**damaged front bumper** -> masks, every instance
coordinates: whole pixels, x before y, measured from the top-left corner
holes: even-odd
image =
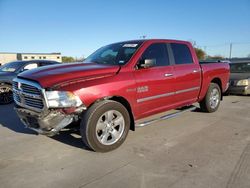
[[[15,110],[18,115],[20,119],[26,127],[31,129],[37,132],[37,133],[42,134],[49,136],[53,136],[59,132],[62,129],[73,122],[77,117],[75,114],[65,114],[63,111],[55,109],[56,110],[49,110],[45,113],[39,113],[20,107],[15,107]]]
[[[68,91],[53,91],[49,90],[47,91],[43,88],[37,82],[24,79],[20,78],[15,78],[13,81],[13,98],[15,102],[15,109],[22,122],[29,128],[35,130],[37,133],[52,136],[58,133],[62,129],[70,124],[74,121],[77,121],[83,111],[86,110],[86,106],[82,102],[79,97],[72,92]]]

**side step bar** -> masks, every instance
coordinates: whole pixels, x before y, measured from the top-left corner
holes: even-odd
[[[135,127],[144,127],[152,124],[153,123],[163,120],[164,120],[168,119],[173,118],[180,115],[181,114],[185,112],[192,111],[193,111],[198,107],[196,107],[192,105],[190,106],[189,106],[177,112],[175,112],[170,114],[164,115],[158,118],[156,118],[140,123],[135,125]]]

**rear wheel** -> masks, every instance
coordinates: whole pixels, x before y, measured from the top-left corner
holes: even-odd
[[[210,85],[207,92],[205,97],[200,103],[200,107],[202,111],[212,113],[210,112],[215,112],[218,108],[220,104],[221,96],[221,90],[217,83],[210,83]]]
[[[0,104],[8,104],[14,101],[13,100],[12,86],[7,84],[2,83],[2,85],[0,82]]]
[[[129,130],[130,124],[130,119],[129,114],[126,108],[121,104],[115,101],[108,100],[102,101],[97,103],[90,107],[84,115],[82,120],[80,129],[83,141],[88,147],[95,151],[100,152],[107,152],[115,149],[121,145],[125,140],[127,136]]]

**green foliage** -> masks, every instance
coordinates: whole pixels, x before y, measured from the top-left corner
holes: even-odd
[[[202,50],[202,49],[195,47],[195,51],[197,56],[199,60],[204,60],[206,58],[206,54],[205,51]]]
[[[79,58],[75,57],[77,58],[74,58],[70,56],[63,56],[62,59],[63,64],[64,63],[79,62],[83,62],[85,58],[83,57],[85,56],[83,56]]]
[[[75,62],[75,59],[72,57],[68,56],[64,56],[63,55],[62,60],[63,63],[68,62]]]

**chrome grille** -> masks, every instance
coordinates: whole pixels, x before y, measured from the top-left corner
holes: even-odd
[[[13,82],[13,87],[14,89],[18,89],[18,82]]]
[[[19,95],[14,91],[13,92],[13,96],[14,100],[20,103],[21,101],[21,99]]]
[[[41,99],[37,99],[24,96],[24,99],[25,105],[30,106],[36,108],[43,109],[44,105],[43,106],[43,101]]]
[[[45,103],[43,95],[42,89],[39,85],[39,84],[29,81],[17,78],[16,77],[13,81],[13,97],[15,102],[19,105],[26,108],[37,111],[39,112],[43,110],[45,106]]]
[[[39,89],[33,86],[28,85],[26,84],[22,84],[21,87],[23,92],[24,92],[37,95],[41,95],[41,93]]]

